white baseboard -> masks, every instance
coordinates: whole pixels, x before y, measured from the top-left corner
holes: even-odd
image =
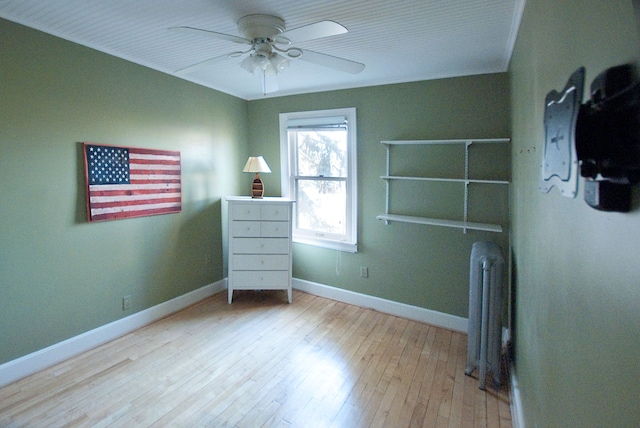
[[[510,377],[510,404],[512,424],[513,428],[525,428],[524,420],[524,416],[522,412],[522,406],[520,393],[515,368],[512,363],[509,369]]]
[[[105,343],[176,312],[227,288],[225,279],[223,279],[168,301],[89,331],[19,358],[0,365],[0,387],[4,386]]]
[[[294,278],[292,284],[293,288],[315,295],[346,303],[376,310],[385,313],[429,324],[459,332],[468,333],[468,319],[435,311],[371,296],[308,281]]]

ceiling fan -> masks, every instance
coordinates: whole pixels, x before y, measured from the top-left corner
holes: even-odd
[[[263,78],[263,93],[272,92],[277,89],[277,82],[273,77],[289,66],[289,58],[298,59],[337,70],[353,74],[359,73],[366,68],[364,64],[326,54],[299,48],[291,45],[314,39],[343,34],[348,31],[345,27],[335,21],[322,21],[286,31],[284,19],[271,15],[253,14],[241,18],[237,24],[238,30],[242,37],[188,26],[180,26],[170,27],[169,30],[207,36],[250,46],[246,50],[233,52],[206,60],[175,71],[179,75],[186,75],[199,69],[231,58],[235,58],[247,55],[240,64],[244,69],[253,74],[259,73]]]

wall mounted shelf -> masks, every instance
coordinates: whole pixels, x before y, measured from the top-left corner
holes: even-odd
[[[447,140],[412,140],[380,141],[386,146],[387,152],[386,175],[380,176],[386,183],[385,213],[377,216],[377,220],[384,220],[387,225],[391,222],[401,222],[459,228],[465,233],[469,230],[477,230],[493,232],[502,232],[502,226],[498,224],[481,223],[468,221],[469,195],[469,184],[508,185],[508,180],[479,179],[469,178],[469,163],[470,159],[469,148],[472,144],[504,144],[510,142],[509,138],[498,138],[496,139],[469,139]],[[463,214],[463,220],[453,220],[438,218],[411,216],[390,213],[389,201],[390,197],[390,182],[395,180],[460,183],[464,185]],[[391,175],[391,146],[398,146],[421,145],[427,146],[440,145],[453,145],[465,145],[464,172],[464,177],[460,178],[432,177],[401,175]]]

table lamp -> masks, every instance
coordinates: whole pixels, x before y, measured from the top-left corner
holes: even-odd
[[[256,172],[255,176],[253,180],[251,190],[252,198],[263,198],[264,192],[264,186],[262,181],[260,178],[259,173],[270,173],[271,171],[268,165],[262,156],[258,156],[256,157],[249,157],[245,166],[242,172]]]

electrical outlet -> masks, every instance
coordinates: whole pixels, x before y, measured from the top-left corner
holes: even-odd
[[[122,297],[122,309],[123,311],[128,310],[131,308],[131,296],[129,295]]]
[[[369,273],[368,271],[368,267],[362,266],[360,268],[360,277],[364,278],[368,278]]]

